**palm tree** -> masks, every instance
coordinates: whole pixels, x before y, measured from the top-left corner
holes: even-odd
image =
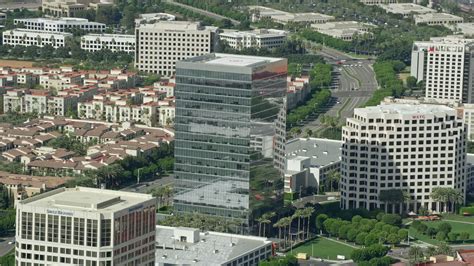
[[[259,228],[258,229],[258,236],[261,236],[261,232],[262,224],[265,220],[265,216],[264,218],[263,215],[262,216],[256,219],[256,220],[258,223]]]
[[[303,218],[306,218],[307,220],[307,228],[306,239],[309,238],[310,219],[315,210],[314,211],[314,207],[307,207],[303,209]],[[304,230],[304,223],[303,225],[303,232]]]
[[[297,209],[293,215],[292,214],[292,219],[298,219],[298,225],[297,229],[298,239],[299,241],[300,232],[301,218],[302,218],[304,214],[303,209]]]
[[[283,218],[279,220],[275,223],[274,223],[273,227],[274,227],[279,229],[279,233],[278,234],[280,240],[281,238],[281,230],[283,226],[283,220],[282,220]]]
[[[454,213],[456,210],[456,206],[457,208],[458,204],[462,204],[464,201],[464,197],[462,192],[458,190],[454,189],[450,189],[450,191],[448,195],[449,201],[451,204],[452,202],[452,207],[451,211]]]
[[[274,212],[268,212],[270,213],[265,213],[262,217],[266,218],[261,222],[264,224],[263,229],[263,236],[267,235],[266,234],[266,229],[267,225],[271,223],[271,219],[277,214]]]
[[[326,185],[331,192],[333,192],[334,187],[334,183],[336,184],[339,189],[339,184],[341,177],[341,175],[339,171],[335,170],[332,170],[328,172],[326,181]]]
[[[423,261],[424,256],[422,248],[421,248],[418,246],[411,246],[409,250],[409,255],[410,261],[412,261],[416,263],[421,261],[422,259]]]

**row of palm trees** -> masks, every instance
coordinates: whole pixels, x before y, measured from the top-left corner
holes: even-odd
[[[456,189],[443,187],[437,187],[433,189],[430,195],[430,196],[433,200],[438,202],[442,202],[444,206],[444,211],[442,212],[455,212],[457,206],[463,204],[464,200],[464,197],[462,192]],[[450,207],[449,209],[448,211],[448,207]]]
[[[285,247],[289,244],[290,245],[296,241],[297,242],[303,241],[309,238],[310,222],[312,216],[315,211],[313,207],[308,207],[301,209],[297,209],[291,216],[283,217],[273,223],[273,228],[278,228],[278,239],[284,239]],[[271,213],[266,213],[256,220],[259,224],[259,229],[258,236],[266,236],[266,228],[272,223],[272,219],[276,216],[276,212],[269,212]],[[295,239],[292,238],[292,230],[293,226],[297,221],[297,238]]]

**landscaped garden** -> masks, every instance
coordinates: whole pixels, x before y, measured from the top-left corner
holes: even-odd
[[[336,260],[338,255],[345,256],[346,259],[350,259],[350,254],[355,248],[345,244],[336,242],[336,241],[322,237],[317,237],[317,238],[295,248],[286,254],[291,254],[295,255],[299,253],[305,253],[312,257],[318,257],[324,259]]]
[[[470,242],[469,243],[474,242],[474,217],[466,217],[458,215],[451,214],[443,216],[442,220],[434,221],[413,221],[410,225],[410,236],[414,237],[425,242],[436,245],[441,242],[462,243]]]

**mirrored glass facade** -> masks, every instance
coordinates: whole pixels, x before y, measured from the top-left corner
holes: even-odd
[[[272,207],[280,201],[277,191],[282,184],[281,172],[284,167],[284,153],[286,113],[287,59],[243,56],[223,54],[210,54],[178,62],[176,70],[176,80],[175,157],[176,193],[174,199],[174,209],[179,212],[194,212],[231,218],[246,224],[255,210],[261,208]]]

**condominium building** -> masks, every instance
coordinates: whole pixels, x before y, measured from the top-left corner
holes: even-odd
[[[421,23],[433,26],[434,25],[441,25],[446,26],[461,23],[463,23],[463,18],[461,17],[446,13],[429,13],[425,14],[419,14],[414,16],[415,22],[415,24],[421,24]]]
[[[155,260],[155,200],[151,195],[91,188],[77,187],[69,189],[62,188],[40,194],[21,201],[17,204],[16,229],[16,265],[145,265],[154,266]]]
[[[436,187],[454,188],[465,194],[466,182],[465,164],[466,158],[466,134],[463,120],[457,117],[456,109],[441,105],[409,104],[391,103],[373,107],[359,108],[355,109],[353,117],[348,119],[342,130],[341,193],[341,205],[342,209],[363,208],[371,210],[378,208],[399,213],[412,211],[416,212],[422,207],[426,209],[440,212],[444,210],[444,203],[436,201],[429,196]],[[387,191],[396,192],[401,196],[397,202],[390,202],[385,200]],[[409,198],[404,201],[404,192]],[[453,206],[447,206],[449,210]]]
[[[237,50],[241,50],[247,48],[254,48],[258,49],[262,48],[269,49],[276,48],[282,46],[285,42],[287,38],[287,32],[283,30],[267,29],[258,29],[251,31],[225,31],[219,34],[220,40],[225,41],[229,47]]]
[[[89,34],[81,37],[81,49],[92,52],[98,51],[104,49],[108,49],[114,52],[121,51],[134,54],[135,52],[135,46],[136,40],[134,35],[116,34]]]
[[[71,38],[74,36],[70,33],[60,32],[56,33],[47,31],[43,31],[23,29],[15,29],[11,30],[3,31],[3,45],[22,46],[34,46],[43,47],[46,45],[50,45],[54,48],[64,47],[67,38]]]
[[[213,52],[218,41],[216,27],[202,26],[199,22],[177,21],[158,21],[153,23],[139,25],[136,29],[136,42],[135,65],[138,70],[152,73],[156,73],[165,76],[170,76],[174,75],[176,62],[185,59]]]
[[[342,21],[338,22],[329,22],[322,24],[312,24],[311,27],[317,31],[324,34],[346,41],[352,41],[355,35],[363,35],[365,34],[370,35],[372,34],[369,30],[375,26],[365,23],[358,22],[354,21]]]
[[[252,216],[252,212],[258,208],[256,201],[259,197],[254,194],[263,192],[251,190],[250,183],[263,168],[265,171],[274,170],[276,176],[284,171],[285,161],[284,157],[286,109],[287,59],[223,54],[209,54],[177,62],[176,84],[175,157],[176,193],[174,197],[174,211],[191,213],[195,212],[235,219],[247,225]],[[252,138],[260,138],[257,136],[271,137],[273,145],[251,146]],[[268,196],[269,200],[278,196]]]
[[[474,103],[474,97],[474,39],[465,39],[461,36],[449,36],[440,38],[433,38],[429,41],[425,42],[415,42],[412,49],[411,66],[411,76],[416,77],[418,81],[425,81],[425,97],[431,99],[452,100],[467,103]]]
[[[15,25],[22,25],[22,28],[33,30],[49,31],[54,32],[65,32],[69,31],[73,29],[77,29],[85,31],[97,32],[101,32],[105,30],[106,26],[105,24],[96,22],[89,22],[88,19],[80,18],[71,18],[65,17],[63,18],[31,18],[15,19],[14,22]]]
[[[367,5],[374,5],[389,4],[393,4],[398,2],[398,0],[359,0],[362,4]]]

